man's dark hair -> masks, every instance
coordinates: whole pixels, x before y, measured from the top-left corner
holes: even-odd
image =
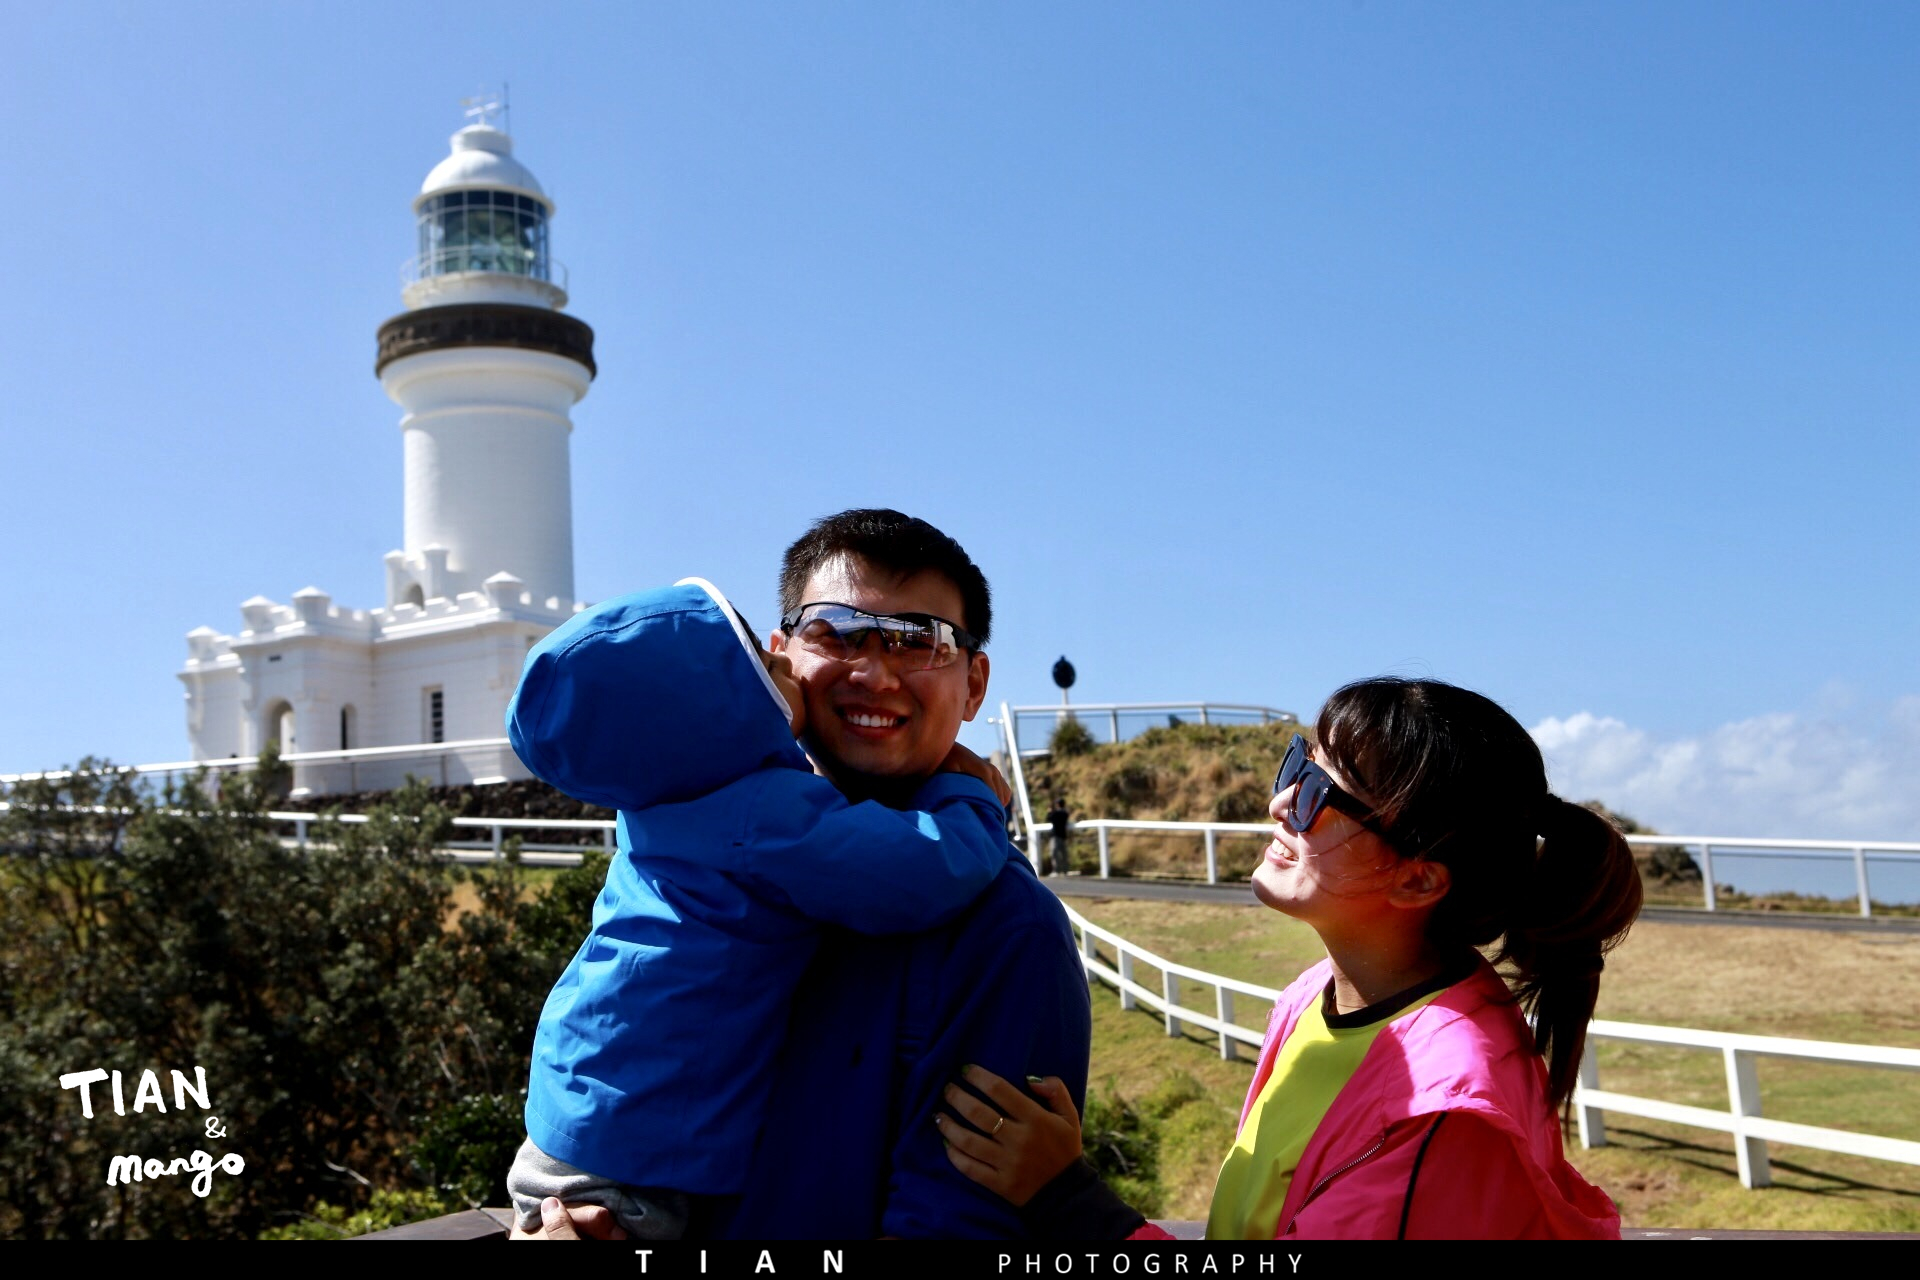
[[[780,604],[783,617],[807,603],[801,596],[815,572],[835,557],[850,555],[904,578],[929,569],[951,580],[961,596],[963,617],[955,620],[983,646],[989,638],[991,623],[990,589],[984,576],[959,544],[927,522],[890,509],[854,509],[821,518],[787,549],[780,581]]]

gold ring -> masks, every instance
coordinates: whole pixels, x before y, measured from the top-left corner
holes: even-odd
[[[1005,1122],[1006,1118],[1003,1114],[997,1118],[994,1128],[989,1131],[989,1137],[996,1136]]]

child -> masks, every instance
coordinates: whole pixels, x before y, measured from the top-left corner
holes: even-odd
[[[761,652],[736,610],[707,581],[687,578],[673,587],[620,597],[572,618],[531,650],[506,720],[514,749],[533,773],[571,796],[619,810],[619,846],[585,940],[546,1002],[536,1035],[525,1115],[528,1135],[508,1179],[522,1230],[538,1229],[543,1196],[604,1205],[635,1238],[670,1239],[684,1234],[690,1197],[737,1194],[761,1123],[790,998],[812,955],[821,923],[876,933],[921,931],[954,916],[994,879],[1010,857],[1002,808],[986,781],[992,770],[962,750],[920,787],[907,811],[847,801],[811,764],[794,739],[804,728],[804,707],[786,657]]]

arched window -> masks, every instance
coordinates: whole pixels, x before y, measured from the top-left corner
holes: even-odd
[[[266,708],[262,720],[261,744],[263,749],[268,746],[274,746],[282,756],[290,754],[298,749],[295,737],[295,716],[290,704],[285,699],[276,699]]]
[[[354,745],[354,732],[355,710],[350,704],[342,707],[339,718],[339,749],[343,751],[352,749]]]
[[[403,595],[403,602],[423,608],[425,600],[423,589],[418,582],[409,584]]]

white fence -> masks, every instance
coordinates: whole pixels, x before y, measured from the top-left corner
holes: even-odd
[[[1697,1030],[1597,1020],[1589,1026],[1589,1037],[1573,1101],[1583,1146],[1605,1146],[1604,1113],[1610,1111],[1727,1133],[1734,1136],[1738,1171],[1742,1185],[1752,1189],[1771,1185],[1768,1141],[1920,1166],[1920,1142],[1768,1119],[1763,1116],[1757,1061],[1762,1056],[1920,1072],[1920,1050]],[[1601,1090],[1595,1039],[1718,1051],[1723,1056],[1729,1103],[1725,1112]]]
[[[1604,1115],[1609,1111],[1727,1133],[1734,1136],[1739,1177],[1745,1188],[1770,1185],[1769,1141],[1920,1166],[1920,1142],[1764,1118],[1756,1060],[1767,1056],[1846,1065],[1920,1071],[1920,1049],[1881,1047],[1596,1020],[1591,1025],[1573,1101],[1581,1142],[1588,1147],[1606,1146]],[[1270,1005],[1280,994],[1275,989],[1231,979],[1166,960],[1093,923],[1066,906],[1088,977],[1115,987],[1123,1010],[1144,1005],[1161,1013],[1168,1036],[1179,1036],[1188,1024],[1215,1034],[1222,1059],[1236,1059],[1238,1044],[1259,1048],[1264,1033],[1234,1022],[1235,995],[1244,995]],[[1613,1040],[1719,1052],[1724,1057],[1729,1103],[1725,1112],[1601,1090],[1596,1041]],[[1182,1003],[1183,984],[1212,990],[1212,1013]],[[1135,980],[1135,964],[1144,964],[1161,972],[1159,990]],[[1113,951],[1111,965],[1097,953],[1102,941]]]
[[[279,759],[294,769],[295,794],[387,789],[399,785],[408,773],[443,785],[455,784],[486,785],[529,776],[516,757],[507,737],[446,742],[288,753]],[[259,766],[257,756],[221,758],[114,767],[142,779],[183,781],[203,771],[216,777],[227,772],[250,770]],[[61,781],[71,776],[69,770],[0,774],[0,787],[32,780]]]
[[[611,856],[616,845],[616,821],[611,819],[501,818],[456,817],[451,822],[456,831],[487,831],[486,838],[449,840],[439,851],[459,862],[488,862],[502,859],[507,836],[521,830],[600,832],[600,848]],[[330,820],[328,815],[307,811],[269,811],[263,817],[292,830],[280,841],[288,847],[306,848],[314,825]],[[529,865],[560,866],[578,865],[584,856],[578,845],[525,842],[521,847],[522,861]],[[339,814],[331,818],[347,826],[370,822],[369,814]],[[65,811],[108,812],[100,806],[60,806]],[[0,801],[0,812],[10,811],[11,804]]]
[[[1217,1034],[1220,1056],[1230,1061],[1237,1057],[1236,1045],[1245,1043],[1257,1050],[1264,1038],[1261,1031],[1238,1025],[1234,1020],[1234,995],[1245,995],[1270,1006],[1281,993],[1276,989],[1230,979],[1164,959],[1091,922],[1062,903],[1079,940],[1082,962],[1087,973],[1115,987],[1123,1011],[1143,1004],[1162,1013],[1168,1037],[1180,1036],[1184,1025],[1191,1024]],[[1184,981],[1212,988],[1214,1011],[1210,1014],[1180,1004],[1180,983]],[[1161,971],[1162,979],[1159,992],[1134,980],[1134,963],[1141,962]],[[1115,963],[1110,967],[1097,954],[1096,941],[1105,941],[1114,951]]]
[[[522,830],[599,832],[601,849],[611,857],[616,845],[616,821],[607,819],[518,819],[458,817],[451,820],[456,831],[487,831],[486,839],[450,840],[441,851],[460,862],[488,862],[502,859],[507,836]],[[578,865],[584,857],[578,846],[547,843],[522,843],[521,860],[528,865],[555,866]],[[306,847],[312,825],[324,821],[324,815],[310,812],[273,811],[266,815],[270,820],[292,825],[294,834],[284,842],[293,847]],[[343,824],[367,823],[368,815],[338,815]]]
[[[1629,845],[1644,847],[1680,846],[1696,852],[1702,870],[1704,910],[1719,910],[1717,887],[1714,882],[1713,853],[1751,857],[1809,858],[1852,862],[1859,916],[1873,917],[1868,866],[1872,862],[1920,867],[1920,844],[1891,842],[1874,843],[1711,836],[1626,835]],[[1073,834],[1092,833],[1097,841],[1100,879],[1112,875],[1110,832],[1150,832],[1198,837],[1199,866],[1208,884],[1219,884],[1218,843],[1222,837],[1271,836],[1273,823],[1208,823],[1105,819],[1074,820]],[[1051,833],[1051,824],[1039,822],[1032,827],[1037,834]]]
[[[1047,754],[1047,741],[1058,724],[1070,718],[1087,728],[1097,742],[1115,743],[1144,730],[1178,721],[1203,725],[1271,723],[1299,724],[1294,713],[1260,705],[1192,701],[1184,702],[1096,703],[1010,706],[1002,702],[1002,720],[1015,744],[1015,752],[1030,757]],[[1027,735],[1024,745],[1019,742],[1024,731]]]

